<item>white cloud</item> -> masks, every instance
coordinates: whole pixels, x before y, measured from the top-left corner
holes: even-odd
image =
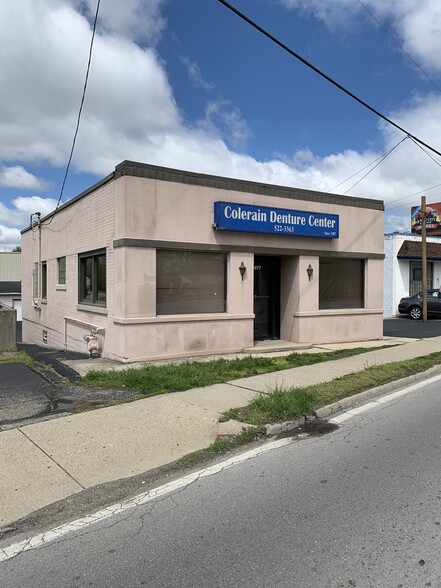
[[[207,103],[205,111],[205,119],[200,122],[200,126],[210,132],[214,136],[218,135],[224,137],[227,142],[230,142],[233,147],[242,147],[251,134],[250,130],[245,119],[239,109],[226,100],[214,100]]]
[[[349,150],[319,158],[306,149],[287,155],[275,154],[271,160],[261,162],[241,152],[252,133],[242,112],[228,100],[212,100],[207,104],[203,119],[193,128],[186,128],[176,104],[164,65],[154,47],[165,25],[160,13],[162,0],[108,0],[101,3],[100,24],[96,38],[89,81],[72,169],[104,176],[121,160],[130,159],[200,172],[323,191],[329,191],[382,154],[371,151],[358,152]],[[87,62],[95,0],[15,0],[0,3],[0,34],[4,50],[0,53],[0,161],[6,162],[0,172],[0,184],[35,190],[40,188],[39,179],[26,171],[25,163],[44,163],[62,168],[66,165],[79,107]],[[407,141],[348,194],[389,201],[416,193],[438,183],[439,167],[411,142]],[[441,36],[436,34],[441,8],[440,1],[394,0],[371,0],[366,3],[382,19],[386,19],[402,37],[405,47],[421,57],[425,64],[440,68]],[[441,134],[441,99],[435,95],[428,97],[415,96],[405,109],[392,113],[391,117],[430,144],[438,145]],[[336,18],[341,26],[350,26],[353,12],[363,10],[359,3],[348,0],[285,0],[286,5],[307,10],[330,24]],[[33,197],[14,200],[11,208],[0,203],[0,222],[5,227],[28,226],[30,214],[39,210],[43,216],[55,208],[56,200]],[[379,127],[386,152],[403,137],[398,132],[382,123]],[[184,60],[192,80],[207,90],[212,89],[195,62]],[[335,189],[343,193],[361,177],[357,176]],[[406,204],[401,217],[395,209],[390,216],[392,225],[406,214]]]
[[[339,24],[345,26],[349,21],[353,20],[354,15],[361,10],[361,6],[352,0],[279,0],[280,3],[291,9],[301,10],[306,14],[310,14],[322,20],[329,26]]]
[[[99,26],[108,32],[113,33],[134,40],[151,44],[155,44],[158,40],[161,33],[165,25],[165,21],[162,17],[160,10],[164,0],[116,0],[106,0],[100,3],[99,16]],[[88,17],[89,21],[93,20],[95,16],[97,5],[97,0],[70,0],[71,5]]]
[[[185,66],[187,70],[189,78],[196,86],[201,87],[206,90],[212,90],[214,86],[209,82],[205,80],[200,69],[199,65],[195,62],[184,56],[181,56],[180,59]]]
[[[49,184],[45,180],[37,178],[36,176],[26,171],[23,166],[12,166],[8,167],[6,166],[0,169],[0,186],[12,188],[36,190],[43,190],[47,188]]]
[[[441,2],[437,0],[364,0],[363,3],[393,35],[420,66],[435,72],[441,72],[441,61],[439,57],[441,50]],[[354,28],[354,20],[357,15],[364,18],[370,18],[361,3],[351,0],[278,0],[288,8],[301,10],[322,20],[332,29],[336,25],[350,30]]]
[[[0,202],[0,225],[11,227],[17,226],[24,228],[30,224],[30,215],[36,212],[40,212],[42,217],[48,214],[55,209],[57,202],[55,199],[49,198],[42,198],[38,196],[32,196],[30,197],[18,197],[13,199],[12,202],[13,208],[9,208]]]
[[[0,35],[4,47],[14,47],[13,53],[5,50],[0,53],[0,90],[2,97],[0,104],[0,159],[15,162],[47,162],[58,167],[66,164],[75,126],[86,69],[91,33],[89,21],[62,0],[17,0],[12,3],[0,2]],[[113,153],[117,144],[129,141],[142,145],[150,134],[163,133],[180,126],[180,117],[165,73],[154,51],[148,48],[143,49],[130,41],[114,35],[97,35],[95,42],[90,79],[85,101],[79,136],[85,146],[99,134],[98,147],[104,147],[100,154],[86,160],[79,152],[73,163],[80,170],[100,174],[109,173],[100,166],[100,158],[108,159],[107,152]],[[117,161],[126,158],[130,153],[115,157]]]
[[[11,250],[17,246],[21,244],[21,237],[20,232],[18,229],[6,227],[0,224],[0,248],[5,251]]]

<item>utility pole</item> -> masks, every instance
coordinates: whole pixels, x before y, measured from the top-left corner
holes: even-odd
[[[427,259],[426,236],[426,197],[422,195],[421,201],[422,223],[422,229],[421,233],[422,239],[422,299],[423,321],[426,322],[427,320]]]

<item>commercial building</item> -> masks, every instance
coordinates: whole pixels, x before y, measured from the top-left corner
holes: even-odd
[[[32,225],[22,232],[23,338],[25,342],[85,352],[87,335],[97,335],[100,355],[125,362],[236,352],[252,347],[255,340],[270,338],[303,343],[324,343],[382,338],[383,262],[383,202],[199,174],[125,161],[103,180],[59,208],[55,215],[42,219],[34,215]]]
[[[395,232],[386,234],[384,238],[385,265],[384,280],[384,318],[392,318],[398,314],[398,305],[401,298],[414,295],[422,290],[422,247],[421,236],[416,234]],[[441,237],[428,236],[426,249],[427,265],[427,288],[439,288],[441,284]]]
[[[0,252],[0,308],[15,308],[17,312],[17,321],[22,321],[21,296],[21,252]]]

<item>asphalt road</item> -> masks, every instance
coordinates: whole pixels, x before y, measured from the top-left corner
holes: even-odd
[[[441,585],[441,475],[439,465],[441,442],[439,416],[441,412],[440,381],[381,404],[342,423],[339,429],[324,436],[303,438],[229,468],[218,467],[217,472],[184,483],[180,489],[145,504],[115,514],[104,521],[70,533],[37,549],[32,549],[0,564],[1,588],[14,588],[18,586],[127,588],[136,586],[192,588],[196,586],[222,587],[345,588],[412,588]],[[4,538],[0,543],[0,553],[6,542]]]

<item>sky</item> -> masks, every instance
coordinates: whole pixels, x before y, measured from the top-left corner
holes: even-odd
[[[20,244],[20,231],[29,225],[31,213],[47,214],[55,208],[60,197],[63,204],[112,172],[119,162],[130,160],[190,171],[385,201],[385,232],[410,230],[410,208],[420,203],[423,194],[429,203],[441,201],[441,157],[405,137],[409,133],[441,152],[441,1],[429,0],[230,0],[233,5],[289,48],[406,131],[400,131],[330,83],[261,34],[217,0],[101,0],[87,86],[76,143],[64,190],[61,195],[84,87],[97,0],[18,0],[0,2],[0,197],[0,250],[7,251]]]

